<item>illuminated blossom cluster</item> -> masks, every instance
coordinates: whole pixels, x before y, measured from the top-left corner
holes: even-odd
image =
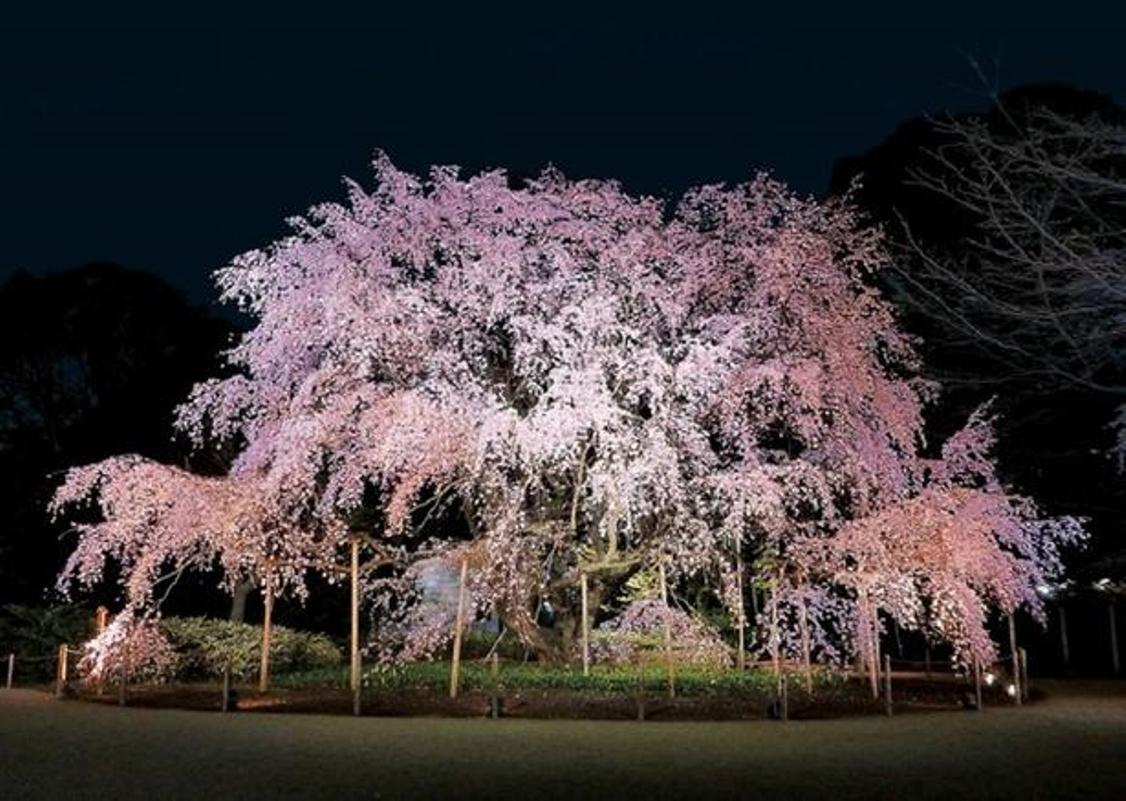
[[[592,633],[591,654],[594,661],[615,664],[632,664],[658,659],[663,646],[666,618],[671,636],[674,660],[680,663],[713,668],[728,666],[731,662],[731,650],[710,626],[677,607],[667,607],[658,599],[649,598],[635,601],[626,606],[619,615],[603,623]]]
[[[120,680],[123,676],[130,681],[161,681],[173,675],[178,662],[178,657],[173,647],[155,620],[138,618],[129,610],[118,616],[98,635],[85,643],[77,669],[84,682],[98,684]]]
[[[278,514],[252,477],[204,477],[135,456],[121,456],[69,471],[50,504],[56,517],[68,511],[79,514],[93,504],[93,521],[74,524],[78,542],[59,576],[58,587],[67,593],[73,586],[90,587],[103,578],[109,560],[117,566],[129,609],[152,608],[155,594],[186,570],[205,571],[218,565],[226,587],[246,578],[262,579],[271,574],[280,590],[288,586],[302,592],[304,571],[321,560],[332,544]]]
[[[570,181],[550,170],[519,188],[499,170],[462,179],[456,168],[436,168],[423,180],[379,157],[373,190],[349,182],[347,203],[321,205],[292,222],[291,236],[238,258],[217,274],[223,296],[254,318],[255,325],[227,355],[234,375],[200,384],[178,414],[178,427],[200,443],[224,439],[242,446],[229,477],[205,480],[135,461],[104,463],[72,473],[55,506],[96,495],[105,521],[86,528],[65,575],[95,581],[108,557],[127,563],[130,598],[143,603],[160,565],[217,562],[232,576],[264,563],[287,565],[292,584],[340,544],[357,509],[378,506],[370,534],[397,552],[402,573],[365,586],[401,593],[377,603],[408,621],[411,561],[439,557],[469,559],[475,611],[496,613],[528,646],[551,658],[573,658],[579,579],[587,574],[595,598],[605,598],[634,573],[667,563],[671,584],[720,578],[716,594],[731,608],[742,605],[733,580],[736,560],[773,589],[775,641],[797,625],[805,650],[833,660],[867,632],[862,618],[882,611],[916,621],[923,606],[944,610],[932,620],[942,634],[982,650],[977,622],[984,604],[1035,604],[1026,584],[1053,566],[1053,540],[1073,536],[1073,526],[1031,523],[1033,508],[997,488],[980,423],[953,437],[940,460],[919,457],[927,388],[913,379],[916,356],[870,279],[886,260],[879,231],[863,226],[847,202],[802,200],[771,178],[691,190],[674,207],[628,194],[612,181]],[[443,626],[423,611],[417,623],[419,652],[436,649]],[[556,610],[554,631],[536,623],[544,603]]]

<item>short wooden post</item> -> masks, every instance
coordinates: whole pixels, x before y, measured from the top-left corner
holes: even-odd
[[[103,605],[101,605],[96,608],[95,615],[95,635],[99,635],[104,631],[107,626],[108,618],[108,609]]]
[[[6,689],[12,689],[13,684],[14,672],[15,657],[14,653],[9,653],[7,663],[7,672]]]
[[[590,667],[590,656],[589,641],[590,623],[588,603],[588,579],[587,575],[584,571],[581,575],[581,600],[582,610],[581,615],[582,637],[582,653],[583,675],[589,677]]]
[[[224,714],[229,711],[230,691],[230,661],[228,660],[224,666],[222,678],[222,689],[221,710]]]
[[[64,689],[67,679],[67,646],[63,644],[58,647],[57,654],[56,689],[55,693],[57,698],[63,697],[64,693]]]
[[[1029,697],[1030,691],[1028,673],[1028,653],[1023,647],[1019,649],[1020,659],[1021,690],[1026,701]]]
[[[1023,697],[1019,656],[1016,637],[1015,622],[1014,616],[1011,612],[1008,616],[1008,623],[1011,658],[1011,665],[1012,679],[1014,686],[1014,693],[1013,697],[1016,705],[1021,705]]]
[[[983,711],[982,688],[982,672],[980,662],[975,658],[973,666],[975,689],[975,701],[977,711]]]
[[[1058,610],[1062,663],[1065,668],[1069,666],[1070,660],[1070,653],[1066,613],[1064,606],[1061,600]]]
[[[1108,612],[1110,635],[1110,640],[1112,663],[1112,670],[1114,675],[1118,675],[1120,671],[1120,659],[1117,632],[1115,604],[1112,600],[1108,605]]]
[[[889,654],[884,654],[884,681],[885,711],[887,716],[893,716],[893,711],[891,665],[891,659]]]
[[[264,614],[260,664],[259,685],[259,692],[267,692],[269,687],[269,662],[271,642],[271,634],[273,599],[273,582],[272,571],[268,566],[264,584]]]
[[[664,562],[662,561],[659,568],[662,596],[662,600],[664,604],[664,646],[668,686],[668,696],[671,700],[676,694],[675,685],[675,672],[673,662],[671,626],[671,610],[669,605],[667,580]]]
[[[465,609],[465,587],[467,580],[468,560],[463,558],[461,564],[458,595],[458,601],[455,624],[453,650],[451,666],[449,697],[456,700],[458,692],[462,637],[462,630],[464,625]]]
[[[490,714],[493,719],[498,719],[500,716],[500,706],[499,657],[495,649],[494,649],[491,655],[491,685]]]

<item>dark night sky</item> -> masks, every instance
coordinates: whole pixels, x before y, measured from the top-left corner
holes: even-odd
[[[159,272],[200,300],[212,297],[208,273],[235,254],[283,234],[283,219],[314,202],[340,197],[340,175],[366,179],[371,150],[383,147],[399,165],[418,171],[433,161],[534,173],[550,160],[574,177],[617,177],[633,191],[673,195],[692,183],[739,179],[765,167],[803,191],[822,191],[835,158],[871,148],[903,120],[927,112],[978,107],[983,102],[966,54],[999,61],[1001,86],[1040,81],[1072,82],[1126,100],[1123,21],[1080,14],[1071,5],[1053,13],[985,11],[913,19],[884,13],[826,16],[804,7],[785,18],[747,11],[743,16],[568,15],[444,14],[421,3],[359,19],[328,15],[312,21],[282,12],[159,20],[129,16],[38,20],[6,13],[0,20],[0,174],[3,196],[0,281],[16,269],[54,270],[93,260],[110,260]]]

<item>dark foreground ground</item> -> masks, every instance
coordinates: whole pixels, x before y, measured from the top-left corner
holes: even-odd
[[[35,691],[0,691],[0,798],[6,799],[330,798],[334,799],[675,798],[863,798],[1126,799],[1126,683],[1045,683],[1046,700],[1023,708],[994,708],[981,713],[953,712],[817,721],[713,723],[349,718],[336,716],[231,714],[110,707],[55,699]]]

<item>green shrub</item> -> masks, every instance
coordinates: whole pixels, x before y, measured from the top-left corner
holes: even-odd
[[[262,626],[198,617],[177,618],[163,618],[162,627],[180,658],[179,678],[200,678],[220,675],[229,662],[233,676],[249,680],[257,671],[260,663]],[[272,671],[279,674],[339,666],[342,660],[340,649],[325,635],[295,630],[275,625],[271,630],[270,662]]]
[[[78,644],[88,638],[94,615],[90,610],[68,604],[46,607],[39,607],[11,604],[0,607],[0,659],[10,653],[16,654],[17,680],[47,680],[54,676],[58,648],[61,643]]]
[[[589,676],[584,676],[580,669],[519,662],[500,665],[499,685],[509,691],[557,690],[582,691],[612,694],[635,694],[643,678],[647,691],[662,692],[667,680],[663,667],[649,664],[642,673],[638,666],[593,666]],[[740,671],[681,666],[676,669],[676,688],[680,695],[695,696],[712,694],[757,695],[773,693],[776,681],[772,672],[764,669]],[[449,686],[449,662],[426,662],[371,668],[364,675],[364,687],[379,690],[415,689],[441,690]],[[494,685],[490,665],[479,662],[465,662],[461,668],[460,685],[464,690],[488,690]],[[818,671],[813,674],[816,688],[825,688],[840,683],[841,679],[833,673]],[[797,693],[805,681],[797,675],[791,675],[792,692]],[[310,674],[307,682],[295,682],[304,686],[314,686],[318,677]]]

